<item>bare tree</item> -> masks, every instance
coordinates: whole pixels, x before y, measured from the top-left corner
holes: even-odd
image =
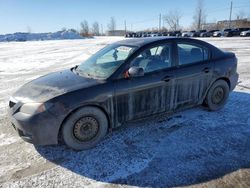
[[[168,25],[170,29],[170,30],[175,31],[179,30],[180,28],[180,23],[181,15],[179,11],[177,10],[173,11],[171,11],[166,15],[163,17],[164,20]]]
[[[80,32],[82,36],[88,36],[89,34],[89,26],[87,21],[85,19],[82,23],[81,21],[80,27],[81,25],[81,32]]]
[[[110,21],[107,26],[108,30],[110,31],[114,31],[116,28],[116,21],[114,17],[112,17],[111,16]]]
[[[197,0],[197,5],[194,16],[193,15],[194,23],[194,27],[198,30],[202,29],[202,25],[206,23],[206,17],[204,5],[204,0]]]
[[[92,25],[92,31],[93,35],[98,36],[100,35],[100,30],[99,23],[98,22],[94,22]]]

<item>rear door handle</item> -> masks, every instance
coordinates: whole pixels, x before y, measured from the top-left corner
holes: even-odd
[[[209,73],[210,72],[210,68],[207,67],[202,70],[202,71],[206,73]]]
[[[163,81],[168,82],[173,78],[170,76],[165,76],[162,80]]]

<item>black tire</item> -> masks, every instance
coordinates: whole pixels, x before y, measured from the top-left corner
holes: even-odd
[[[106,116],[100,109],[93,107],[83,107],[75,112],[71,115],[70,116],[63,125],[62,130],[62,137],[64,141],[65,144],[69,147],[75,150],[84,150],[89,149],[97,145],[103,138],[106,134],[108,129],[108,121]]]
[[[218,33],[218,37],[221,37],[223,35],[219,34]]]
[[[216,111],[222,109],[226,103],[229,95],[229,86],[227,82],[223,80],[217,80],[210,88],[207,94],[205,101],[206,105],[210,111]]]

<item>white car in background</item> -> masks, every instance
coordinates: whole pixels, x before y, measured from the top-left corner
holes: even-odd
[[[227,32],[233,30],[231,29],[222,29],[224,30],[217,31],[213,33],[213,37],[219,37],[224,36],[224,32]]]
[[[192,37],[195,32],[194,30],[192,31],[185,31],[180,35],[183,37]]]
[[[241,38],[242,37],[250,36],[250,29],[246,31],[242,31],[240,34]]]

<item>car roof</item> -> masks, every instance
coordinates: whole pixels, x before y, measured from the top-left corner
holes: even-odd
[[[154,37],[142,38],[138,38],[122,40],[117,42],[115,42],[115,44],[122,45],[127,45],[132,46],[141,47],[148,44],[156,42],[165,41],[170,41],[174,40],[190,42],[200,42],[204,43],[204,41],[199,40],[191,38],[174,37],[170,37],[162,36],[160,37]]]

